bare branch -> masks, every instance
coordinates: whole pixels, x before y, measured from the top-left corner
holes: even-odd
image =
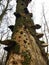
[[[7,1],[7,5],[5,9],[3,10],[1,15],[0,16],[0,21],[2,21],[2,19],[4,16],[7,10],[9,2],[9,0]]]
[[[44,28],[44,32],[47,44],[48,44],[48,40],[47,35],[45,32],[46,32],[46,28],[47,26],[47,31],[49,34],[49,30],[47,22],[45,15],[44,8],[44,6],[42,6],[43,10],[43,16],[45,21]],[[47,48],[47,54],[48,52],[48,46]]]
[[[45,15],[44,9],[44,5],[42,8],[43,8],[43,13],[44,19],[47,27],[48,33],[49,31],[49,30],[47,22]]]

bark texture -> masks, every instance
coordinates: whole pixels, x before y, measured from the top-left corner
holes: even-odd
[[[6,63],[6,65],[47,65],[47,57],[44,51],[44,48],[42,46],[43,41],[39,41],[39,38],[43,36],[42,34],[38,34],[36,33],[36,29],[40,28],[40,26],[36,25],[34,25],[33,21],[31,19],[32,14],[28,12],[27,7],[31,0],[17,0],[17,4],[16,11],[14,14],[16,17],[16,21],[12,36],[12,40],[16,41],[16,45],[17,43],[18,45],[19,46],[15,45],[15,46],[9,53],[8,59]]]

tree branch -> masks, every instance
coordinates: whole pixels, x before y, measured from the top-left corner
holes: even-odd
[[[5,9],[3,10],[1,15],[0,16],[0,20],[1,22],[7,10],[8,6],[10,0],[8,0],[7,3],[7,5]]]

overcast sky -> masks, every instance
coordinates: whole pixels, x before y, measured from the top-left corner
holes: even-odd
[[[47,22],[49,21],[49,0],[32,0],[28,7],[30,13],[31,11],[33,14],[33,16],[35,24],[39,23],[40,24],[42,20],[43,13],[42,9],[43,10],[42,6],[44,6],[44,10]]]

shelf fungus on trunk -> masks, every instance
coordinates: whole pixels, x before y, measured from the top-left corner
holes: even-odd
[[[12,44],[13,45],[14,44],[15,46],[16,42],[13,40],[7,40],[1,41],[0,39],[0,43],[6,45],[10,46]]]
[[[18,20],[19,17],[21,17],[20,13],[18,13],[14,12],[14,14]]]
[[[30,13],[29,12],[27,8],[24,8],[24,13],[26,14]]]
[[[41,45],[42,44],[45,43],[45,42],[40,40]]]
[[[7,27],[10,28],[10,29],[13,33],[14,25],[11,25]]]
[[[13,52],[19,53],[20,49],[20,47],[19,43],[15,42],[17,41],[11,40],[3,40],[5,41],[0,41],[1,44],[6,45],[8,46],[3,48],[5,49],[3,50],[7,50],[5,51],[10,52],[11,50],[15,50]]]
[[[38,24],[31,26],[31,28],[38,29],[40,29],[42,27]]]
[[[47,43],[44,43],[40,46],[45,47],[49,46],[48,45]]]
[[[44,34],[42,33],[36,33],[36,37],[39,38],[43,37]]]
[[[34,15],[31,13],[29,13],[30,17],[32,17]]]

